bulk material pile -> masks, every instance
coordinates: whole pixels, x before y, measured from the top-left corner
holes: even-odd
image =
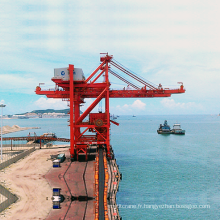
[[[2,134],[4,134],[16,132],[30,129],[39,129],[39,127],[21,127],[17,125],[14,125],[10,127],[11,126],[5,125],[7,126],[3,126],[2,129]]]

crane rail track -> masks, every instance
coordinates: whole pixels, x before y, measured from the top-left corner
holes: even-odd
[[[53,141],[66,142],[70,142],[70,139],[66,138],[56,138],[52,137],[38,136],[26,136],[22,137],[3,137],[2,140],[3,141],[11,140],[18,141],[24,140],[29,141],[43,140],[48,141]],[[1,141],[1,137],[0,139]]]

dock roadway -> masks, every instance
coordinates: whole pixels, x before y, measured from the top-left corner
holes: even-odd
[[[61,163],[61,167],[57,168],[52,168],[45,176],[49,183],[52,188],[60,188],[61,190],[60,194],[64,196],[65,200],[61,204],[61,209],[52,209],[47,218],[47,220],[62,219],[72,219],[76,220],[89,219],[94,219],[94,200],[80,201],[77,198],[80,196],[94,198],[94,161],[82,162],[77,162],[79,161],[72,162],[67,158],[65,162]]]
[[[116,203],[116,194],[118,189],[119,177],[120,176],[117,165],[115,160],[107,161],[105,154],[102,148],[99,148],[97,156],[99,160],[98,177],[98,189],[96,192],[95,183],[95,168],[96,164],[94,160],[85,161],[81,162],[77,161],[71,162],[70,158],[67,158],[62,164],[61,162],[61,167],[55,168],[51,168],[49,172],[45,176],[50,185],[52,191],[52,188],[60,188],[61,190],[60,194],[65,198],[63,202],[60,203],[61,209],[52,209],[47,218],[47,220],[61,219],[64,220],[71,219],[78,220],[87,219],[85,220],[96,219],[102,220],[107,219],[120,219]],[[96,218],[95,209],[95,202],[98,191],[98,218]],[[107,193],[110,197],[110,201],[107,201]],[[108,203],[110,205],[110,209],[107,208]]]

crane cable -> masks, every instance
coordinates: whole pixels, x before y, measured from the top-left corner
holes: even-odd
[[[145,78],[140,75],[139,75],[133,71],[126,67],[122,64],[114,59],[113,59],[115,63],[116,63],[131,73],[135,75],[144,81],[152,85],[153,86],[158,87],[156,86],[159,86],[154,83],[150,81],[145,79]]]
[[[116,73],[110,69],[109,72],[113,75],[126,83],[134,88],[138,90],[140,90],[140,88],[136,85],[132,83],[126,79],[122,77],[122,76],[117,73]]]
[[[157,89],[157,86],[154,84],[155,85],[151,85],[154,83],[148,82],[150,81],[146,82],[146,81],[143,77],[137,76],[138,75],[134,73],[127,68],[125,67],[114,59],[115,60],[110,62],[113,66],[117,68],[126,74],[138,81],[146,86],[151,89]]]

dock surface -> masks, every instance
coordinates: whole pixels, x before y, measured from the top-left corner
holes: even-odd
[[[64,163],[61,163],[61,167],[51,169],[46,175],[45,177],[49,183],[52,188],[60,188],[61,190],[60,194],[64,196],[65,200],[60,204],[62,208],[51,210],[49,216],[45,219],[49,220],[60,219],[74,219],[78,220],[87,219],[94,219],[94,201],[92,198],[94,198],[94,161],[82,162],[76,161],[72,163],[68,157]],[[79,197],[83,198],[90,198],[92,200],[82,201],[77,200]]]
[[[118,213],[117,206],[115,210],[115,197],[117,190],[118,183],[115,185],[118,179],[118,171],[117,166],[114,160],[107,161],[102,149],[96,155],[99,161],[98,178],[98,188],[96,187],[95,180],[95,173],[97,169],[97,163],[95,159],[94,153],[92,153],[92,158],[88,161],[71,161],[69,156],[67,147],[60,147],[47,149],[46,148],[37,150],[28,156],[7,168],[1,171],[1,180],[4,186],[19,197],[18,201],[10,206],[10,209],[5,210],[0,216],[0,219],[4,220],[25,219],[41,219],[52,220],[56,219],[63,220],[76,219],[74,220],[88,219],[106,219],[106,215],[110,215],[108,219],[117,219]],[[60,204],[60,209],[53,209],[53,188],[57,188],[61,189],[60,192],[64,199]],[[66,158],[60,167],[53,167],[52,158],[61,153],[65,153]],[[106,172],[109,172],[109,187],[106,188]],[[98,202],[98,218],[96,216],[97,200]],[[107,192],[110,199],[107,202]],[[106,208],[109,204],[110,209]],[[110,208],[114,206],[114,209]]]

